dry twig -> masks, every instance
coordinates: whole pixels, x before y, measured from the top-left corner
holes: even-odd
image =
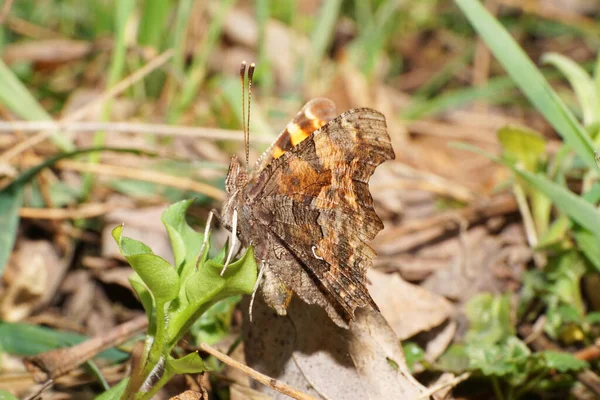
[[[216,349],[205,343],[201,343],[199,347],[202,350],[210,354],[224,363],[243,372],[252,378],[266,386],[269,387],[295,399],[304,400],[316,400],[315,398],[297,390],[282,382],[261,373],[245,365],[222,353]]]

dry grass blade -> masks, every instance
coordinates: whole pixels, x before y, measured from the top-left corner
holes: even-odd
[[[88,203],[73,209],[53,208],[34,208],[24,207],[20,208],[19,213],[20,217],[23,218],[49,220],[87,219],[103,215],[117,208],[124,208],[114,204],[98,203]]]
[[[35,381],[41,382],[51,379],[53,380],[61,376],[66,374],[103,351],[122,343],[133,335],[143,330],[147,327],[148,323],[147,317],[143,315],[118,326],[106,333],[88,340],[75,346],[48,351],[39,355],[25,359],[25,364],[29,371],[34,374]]]
[[[261,373],[245,365],[222,353],[209,345],[205,343],[201,343],[199,347],[202,350],[210,354],[224,363],[243,372],[252,378],[266,386],[269,387],[295,399],[304,400],[318,400],[313,397],[297,390],[279,381]]]
[[[9,13],[11,8],[14,1],[15,0],[6,0],[0,11],[0,25],[4,25],[4,23]]]
[[[28,132],[34,132],[44,130],[59,130],[68,132],[72,131],[80,133],[93,133],[97,131],[114,132],[129,132],[143,134],[153,134],[159,136],[172,136],[220,140],[243,140],[243,132],[238,130],[233,130],[214,128],[210,128],[156,124],[121,122],[79,122],[75,121],[71,122],[37,121],[0,121],[0,132],[11,132],[15,131]],[[269,144],[272,142],[272,138],[256,137],[252,142]]]
[[[468,379],[471,375],[470,373],[466,372],[451,380],[440,384],[430,388],[427,391],[413,400],[425,400],[430,399],[433,395],[439,391],[449,387],[456,387],[460,383]]]
[[[144,181],[199,193],[220,201],[225,200],[225,193],[221,190],[214,187],[208,184],[196,181],[189,178],[175,176],[159,172],[105,164],[89,164],[73,161],[63,161],[56,164],[59,169],[67,169],[93,173],[135,180]]]

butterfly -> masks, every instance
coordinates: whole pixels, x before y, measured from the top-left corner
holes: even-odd
[[[268,149],[261,155],[252,171],[247,166],[248,132],[244,128],[246,143],[246,169],[233,155],[225,182],[227,197],[219,214],[223,225],[246,246],[253,246],[255,257],[260,267],[259,280],[265,302],[280,315],[284,315],[294,293],[307,303],[321,306],[335,323],[344,327],[353,319],[356,308],[369,307],[378,310],[366,287],[366,272],[376,254],[368,244],[384,226],[374,210],[368,182],[376,167],[385,161],[395,157],[387,130],[384,115],[370,108],[358,108],[347,111],[337,116],[333,102],[324,98],[317,98],[307,103]],[[248,70],[250,99],[252,74],[255,69],[253,63]],[[240,72],[243,84],[246,67],[243,63]],[[225,264],[229,263],[231,251]]]

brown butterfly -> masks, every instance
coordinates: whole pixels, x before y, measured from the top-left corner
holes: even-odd
[[[329,99],[319,98],[307,103],[265,153],[260,157],[252,171],[242,167],[234,155],[231,160],[226,181],[227,199],[223,205],[219,218],[225,227],[232,231],[232,243],[236,235],[244,246],[252,245],[257,262],[261,265],[262,292],[266,303],[284,316],[293,292],[308,304],[316,304],[324,308],[335,323],[344,327],[352,320],[356,307],[371,307],[378,310],[366,287],[366,271],[371,265],[376,252],[367,244],[384,226],[375,212],[367,183],[376,167],[385,161],[395,157],[386,128],[385,117],[377,111],[366,108],[351,109],[335,117],[335,106]],[[253,63],[248,70],[250,99],[251,80],[254,69]],[[245,62],[240,72],[243,81],[246,71]],[[244,128],[247,154],[248,131]],[[225,265],[231,260],[231,251]]]

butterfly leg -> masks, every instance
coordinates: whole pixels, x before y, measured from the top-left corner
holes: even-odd
[[[254,287],[251,298],[249,308],[249,318],[251,323],[253,320],[253,314],[252,314],[254,299],[255,301],[255,296],[264,273],[265,269],[265,260],[262,260],[261,267]]]
[[[231,237],[229,251],[224,265],[220,275],[223,276],[229,264],[234,253],[235,248],[237,243],[237,209],[233,210],[232,222]]]
[[[198,266],[200,262],[203,257],[202,257],[208,243],[210,230],[213,217],[215,214],[215,210],[211,210],[209,213],[206,223],[206,224],[203,241],[199,254],[198,259],[196,265],[196,270],[198,270]]]

